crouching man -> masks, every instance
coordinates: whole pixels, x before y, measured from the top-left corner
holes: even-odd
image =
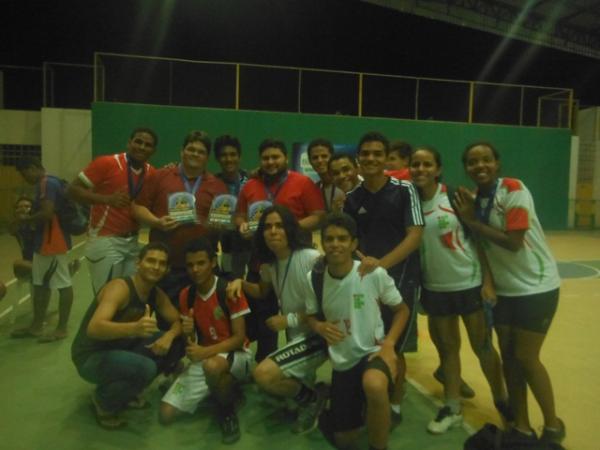
[[[245,333],[245,315],[251,312],[246,299],[242,294],[239,298],[228,299],[226,293],[227,281],[214,275],[217,262],[215,251],[211,243],[207,239],[203,238],[191,242],[187,247],[185,253],[185,262],[188,275],[194,284],[183,289],[179,296],[180,311],[182,315],[183,331],[187,338],[186,353],[191,362],[185,371],[181,374],[162,399],[160,411],[160,420],[164,425],[169,424],[183,413],[194,413],[200,401],[212,394],[218,402],[218,419],[221,427],[223,444],[232,444],[241,438],[240,429],[234,406],[236,382],[246,379],[250,373],[252,359]]]
[[[358,245],[356,224],[350,216],[342,213],[331,213],[326,218],[321,232],[326,265],[323,273],[314,268],[309,274],[310,283],[306,297],[307,320],[310,327],[327,341],[329,356],[333,369],[331,391],[331,410],[323,416],[323,427],[325,432],[332,432],[336,447],[341,449],[354,448],[359,431],[365,420],[363,413],[366,402],[366,423],[370,449],[385,450],[387,446],[390,427],[390,412],[389,399],[396,373],[396,357],[394,346],[405,327],[410,310],[403,302],[393,280],[384,269],[378,268],[362,277],[357,270],[361,262],[353,260],[352,256]],[[384,327],[378,301],[389,306],[394,314],[392,325],[388,334],[384,337]]]
[[[142,408],[146,402],[140,397],[143,391],[159,373],[171,371],[183,354],[183,340],[177,339],[181,333],[181,323],[179,315],[164,292],[156,285],[168,271],[169,251],[163,243],[151,243],[142,249],[139,256],[136,273],[130,277],[111,280],[101,290],[86,312],[72,346],[72,359],[82,379],[97,385],[92,401],[99,426],[112,429],[127,425],[120,414],[127,406]],[[165,332],[159,331],[154,312],[161,316],[171,327]]]

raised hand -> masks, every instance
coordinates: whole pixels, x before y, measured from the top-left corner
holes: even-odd
[[[156,318],[152,317],[150,307],[147,303],[145,307],[145,312],[143,316],[136,322],[135,335],[139,337],[150,337],[154,334],[159,331],[157,324]]]
[[[190,308],[188,314],[186,315],[181,315],[182,326],[182,330],[185,335],[188,336],[194,336],[194,313],[193,308]]]
[[[356,249],[356,253],[359,258],[361,262],[357,270],[360,276],[362,277],[374,271],[380,264],[379,259],[370,256],[366,256]]]

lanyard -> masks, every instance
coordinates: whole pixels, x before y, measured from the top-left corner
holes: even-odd
[[[487,195],[483,195],[478,191],[475,201],[475,212],[480,221],[485,224],[489,224],[490,216],[493,205],[494,199],[497,189],[500,180],[496,180],[494,186]],[[487,200],[485,207],[482,204],[483,200]]]
[[[267,200],[271,202],[271,203],[275,203],[275,200],[280,191],[287,180],[288,174],[287,170],[285,174],[278,183],[274,195],[265,183],[264,186],[265,193],[267,197]]]
[[[145,173],[144,167],[142,165],[142,170],[138,178],[137,184],[134,184],[133,177],[133,171],[131,168],[131,164],[127,153],[125,156],[127,163],[128,183],[128,187],[130,199],[135,199],[141,190]]]
[[[327,200],[325,190],[326,189],[323,183],[321,181],[320,183],[321,191],[322,195],[325,205],[326,211],[330,211],[333,202],[335,190],[336,188],[334,184],[331,184],[330,187],[331,189],[329,202],[327,202]]]
[[[202,177],[198,176],[195,181],[193,187],[190,183],[188,177],[184,174],[183,169],[181,165],[179,165],[179,173],[187,192],[190,193],[195,196],[195,195],[199,188],[202,181]]]
[[[283,291],[288,274],[291,262],[293,255],[293,251],[290,255],[288,260],[286,266],[282,282],[279,285],[279,263],[280,262],[276,261],[275,266],[276,277],[275,278],[275,283],[279,291],[278,296],[280,303],[282,302],[282,297]]]

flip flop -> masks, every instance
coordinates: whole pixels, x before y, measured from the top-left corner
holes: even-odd
[[[98,405],[94,395],[92,395],[91,400],[91,404],[90,406],[97,422],[99,426],[108,430],[113,430],[121,428],[127,425],[127,421],[123,419],[117,414],[100,411],[100,407]]]
[[[50,343],[65,339],[68,335],[66,334],[67,333],[63,334],[51,333],[53,334],[42,335],[38,337],[38,343]]]
[[[17,339],[28,338],[39,338],[43,335],[42,334],[41,332],[36,332],[38,333],[32,331],[31,328],[27,327],[28,328],[22,328],[14,330],[10,333],[10,337],[13,338]]]

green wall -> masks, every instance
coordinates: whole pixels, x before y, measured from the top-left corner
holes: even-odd
[[[502,172],[508,176],[522,179],[533,194],[540,219],[545,229],[564,229],[567,225],[569,158],[570,150],[570,130],[558,129],[489,125],[342,116],[232,110],[111,103],[99,102],[92,105],[92,152],[94,156],[124,150],[130,131],[137,126],[149,126],[158,133],[160,142],[152,163],[159,166],[167,162],[178,161],[183,138],[189,130],[205,130],[213,138],[225,133],[239,136],[243,147],[243,166],[247,168],[256,167],[258,160],[256,148],[264,137],[277,137],[283,139],[290,149],[294,142],[305,142],[317,137],[325,137],[336,143],[355,144],[363,133],[372,130],[381,131],[391,139],[403,139],[415,145],[423,144],[436,147],[442,154],[444,166],[444,179],[450,184],[471,186],[463,171],[460,159],[462,151],[468,143],[479,140],[487,140],[495,144],[501,154]],[[212,159],[208,168],[214,172],[218,166]]]

